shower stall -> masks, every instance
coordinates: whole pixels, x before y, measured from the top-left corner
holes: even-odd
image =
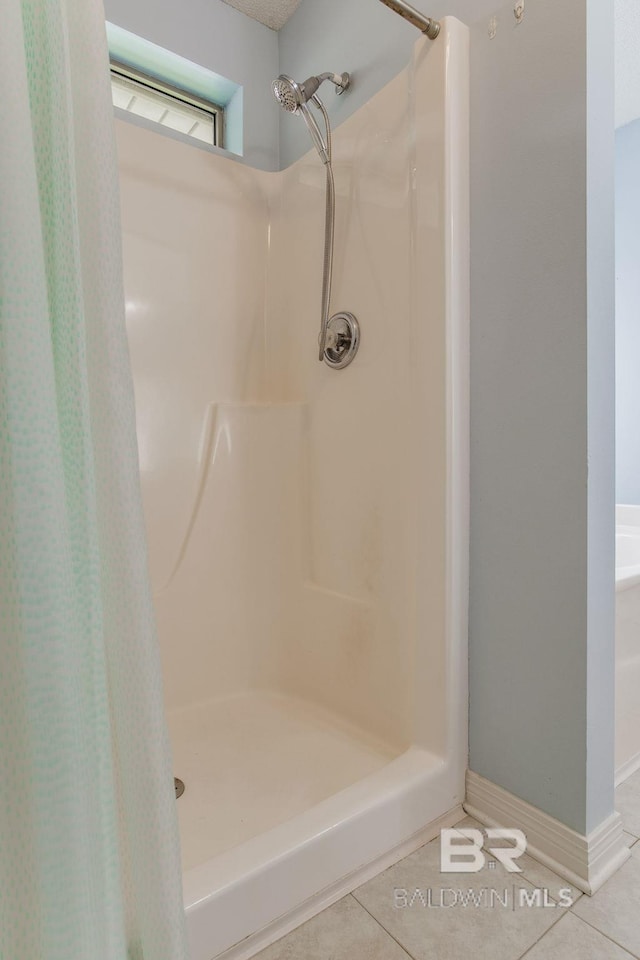
[[[468,40],[465,26],[445,18],[436,41],[419,38],[407,68],[333,132],[332,155],[336,202],[332,309],[353,311],[361,327],[360,351],[344,370],[317,362],[325,216],[325,166],[315,149],[283,172],[267,173],[118,121],[127,320],[136,392],[140,465],[175,774],[186,784],[178,804],[187,915],[194,960],[247,957],[460,818],[467,756],[466,657],[468,494]]]

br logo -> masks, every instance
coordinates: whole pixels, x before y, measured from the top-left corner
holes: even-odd
[[[518,829],[487,829],[483,831],[470,828],[441,830],[441,872],[478,873],[485,865],[487,857],[483,848],[486,836],[490,840],[504,840],[512,842],[513,846],[496,846],[488,848],[488,853],[494,861],[498,861],[511,873],[522,871],[515,861],[525,853],[527,844],[525,834]]]

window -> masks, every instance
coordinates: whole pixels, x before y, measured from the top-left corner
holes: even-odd
[[[123,118],[128,117],[134,122],[157,124],[156,130],[179,139],[189,138],[188,142],[205,150],[223,149],[238,156],[243,155],[243,89],[241,85],[213,71],[107,21],[106,25],[113,80],[113,102]]]
[[[185,135],[215,146],[223,146],[223,129],[224,111],[222,107],[163,81],[112,60],[111,69],[112,97],[114,106]]]

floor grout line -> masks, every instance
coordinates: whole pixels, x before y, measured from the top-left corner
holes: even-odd
[[[399,939],[390,931],[386,927],[383,922],[370,911],[356,896],[356,891],[352,891],[350,895],[362,908],[401,948],[412,960],[418,960]],[[523,960],[530,951],[570,912],[570,908],[562,907],[560,913],[547,929],[521,954],[513,960]],[[532,887],[533,885],[530,880],[526,880]],[[640,958],[634,957],[634,960],[640,960]]]
[[[580,920],[590,927],[610,942],[611,942],[625,952],[629,957],[633,957],[636,960],[640,960],[639,955],[632,952],[611,936],[600,929],[593,923],[578,914],[572,914],[579,920]],[[573,912],[571,907],[569,912]]]
[[[408,950],[397,938],[394,934],[390,932],[380,920],[355,896],[355,890],[350,895],[358,904],[376,923],[403,951],[411,960],[417,960],[417,958],[411,953]]]
[[[541,935],[536,941],[527,948],[523,954],[521,954],[518,960],[523,960],[550,932],[569,912],[567,909],[563,909],[562,913],[552,923]]]
[[[625,955],[634,960],[640,960],[640,954],[634,953],[613,937],[599,928],[593,923],[576,913],[574,908],[584,895],[578,891],[578,896],[569,908],[563,908],[558,916],[542,934],[518,956],[517,960],[525,960],[532,952],[568,914],[572,914],[575,919],[584,923],[594,931],[622,951]],[[357,896],[358,888],[349,894],[354,900],[385,934],[395,942],[409,960],[418,960],[393,932],[386,927],[384,922],[375,915]],[[532,886],[534,881],[527,876],[528,871],[524,870],[520,877]],[[563,878],[551,871],[561,883]],[[637,836],[630,848],[640,841]],[[626,830],[629,835],[635,837],[630,831]]]

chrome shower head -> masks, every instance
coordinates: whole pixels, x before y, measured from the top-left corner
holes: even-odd
[[[295,81],[285,75],[281,75],[273,82],[272,87],[275,98],[287,113],[296,113],[303,100],[299,86]]]
[[[281,75],[272,83],[272,89],[276,99],[287,113],[301,115],[322,161],[325,165],[330,163],[330,151],[322,136],[320,129],[308,106],[308,101],[313,100],[320,109],[324,111],[326,120],[326,112],[321,102],[317,96],[317,91],[323,81],[330,80],[336,87],[336,93],[340,94],[346,90],[350,83],[350,76],[347,72],[340,75],[329,73],[325,73],[318,76],[312,76],[300,84],[287,75]]]
[[[336,91],[339,95],[345,91],[350,83],[350,76],[347,72],[340,75],[329,73],[325,73],[318,76],[312,76],[300,84],[287,75],[281,75],[273,82],[272,87],[274,95],[282,107],[289,113],[295,113],[315,95],[322,82],[329,79],[336,87]]]

